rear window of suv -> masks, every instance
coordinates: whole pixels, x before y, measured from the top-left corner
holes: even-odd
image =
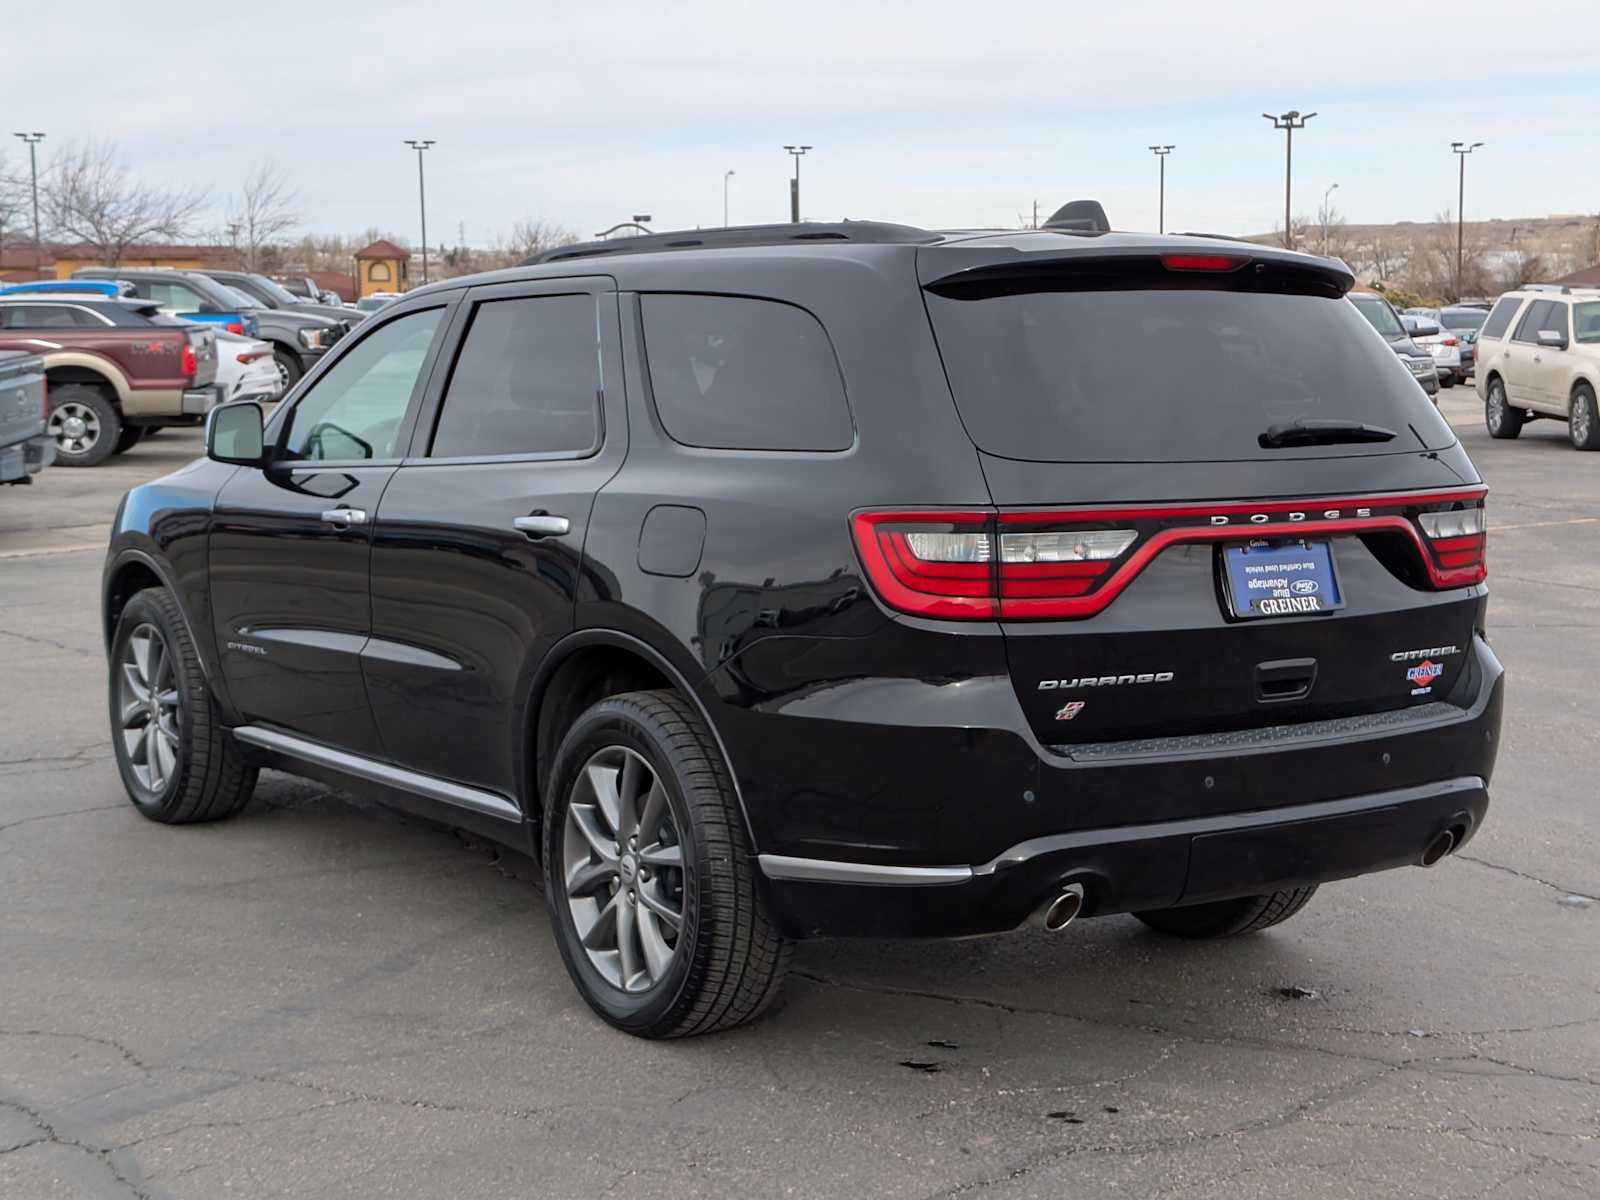
[[[1350,302],[1329,296],[1189,288],[1181,290],[1004,290],[964,299],[928,292],[928,305],[960,414],[979,448],[999,456],[1034,461],[1125,462],[1232,461],[1413,452],[1452,445],[1453,434],[1391,350]],[[1270,426],[1298,419],[1370,423],[1396,432],[1389,442],[1263,448],[1257,440]]]
[[[783,302],[751,298],[687,294],[645,294],[640,299],[649,375],[659,418],[672,440],[703,448],[840,452],[852,446],[854,429],[839,368],[830,340],[819,321],[805,310]]]

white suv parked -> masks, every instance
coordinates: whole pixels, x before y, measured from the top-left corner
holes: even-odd
[[[1493,438],[1515,438],[1526,421],[1546,417],[1565,418],[1573,447],[1585,450],[1600,449],[1600,408],[1596,408],[1600,385],[1600,289],[1527,288],[1502,295],[1484,323],[1477,345],[1476,390],[1484,402],[1487,428]]]

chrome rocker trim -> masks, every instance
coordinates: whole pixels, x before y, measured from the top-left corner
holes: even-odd
[[[457,784],[343,751],[273,730],[254,726],[241,726],[233,730],[234,737],[239,741],[307,762],[330,768],[348,775],[509,822],[520,822],[523,815],[515,803],[503,796]]]

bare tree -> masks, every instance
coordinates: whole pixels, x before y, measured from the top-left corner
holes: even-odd
[[[111,142],[66,145],[56,156],[41,184],[41,198],[51,227],[57,236],[90,245],[107,266],[118,266],[131,247],[154,240],[175,240],[184,237],[207,198],[204,190],[166,190],[148,184],[131,174],[118,159],[117,147]]]
[[[504,251],[519,261],[550,249],[576,243],[579,239],[572,231],[545,220],[522,218],[513,225],[509,235],[504,241]]]
[[[247,270],[262,270],[265,251],[289,231],[299,225],[301,219],[295,209],[297,198],[280,169],[273,162],[264,162],[256,167],[245,180],[239,195],[230,200],[229,228],[237,227],[239,244]]]
[[[0,256],[2,258],[9,234],[14,240],[19,240],[19,235],[25,228],[31,233],[31,224],[29,208],[30,200],[28,181],[21,174],[13,174],[4,158],[0,158]]]

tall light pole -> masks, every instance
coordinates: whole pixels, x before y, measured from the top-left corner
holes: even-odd
[[[1322,253],[1326,257],[1329,247],[1329,234],[1330,212],[1329,203],[1332,191],[1339,188],[1339,183],[1334,182],[1325,190],[1324,201],[1322,208]]]
[[[404,142],[417,152],[419,188],[419,208],[421,228],[423,285],[428,284],[428,244],[426,230],[426,219],[423,152],[436,144],[434,139],[408,139]]]
[[[810,145],[785,145],[784,149],[794,158],[794,175],[791,181],[791,223],[799,223],[801,219],[800,212],[800,160],[802,156],[814,147]]]
[[[723,181],[724,201],[724,228],[729,227],[729,182],[736,172],[731,168],[724,173]]]
[[[1464,172],[1466,156],[1485,144],[1481,142],[1465,143],[1457,141],[1452,143],[1452,150],[1458,156],[1459,166],[1458,199],[1458,228],[1456,274],[1456,301],[1461,300],[1463,291],[1464,225]]]
[[[36,276],[42,276],[42,256],[38,199],[38,184],[36,154],[36,145],[46,137],[43,132],[18,132],[13,135],[28,145],[29,151],[32,188],[32,203],[34,258],[34,267]]]
[[[1302,114],[1296,109],[1280,114],[1262,113],[1263,117],[1272,122],[1275,129],[1283,129],[1286,134],[1286,174],[1284,242],[1286,248],[1293,249],[1292,218],[1292,137],[1294,130],[1303,128],[1310,119],[1316,116],[1316,112]]]
[[[1152,145],[1148,148],[1157,156],[1160,164],[1158,233],[1164,234],[1164,190],[1165,158],[1175,147],[1170,144],[1167,145]]]

